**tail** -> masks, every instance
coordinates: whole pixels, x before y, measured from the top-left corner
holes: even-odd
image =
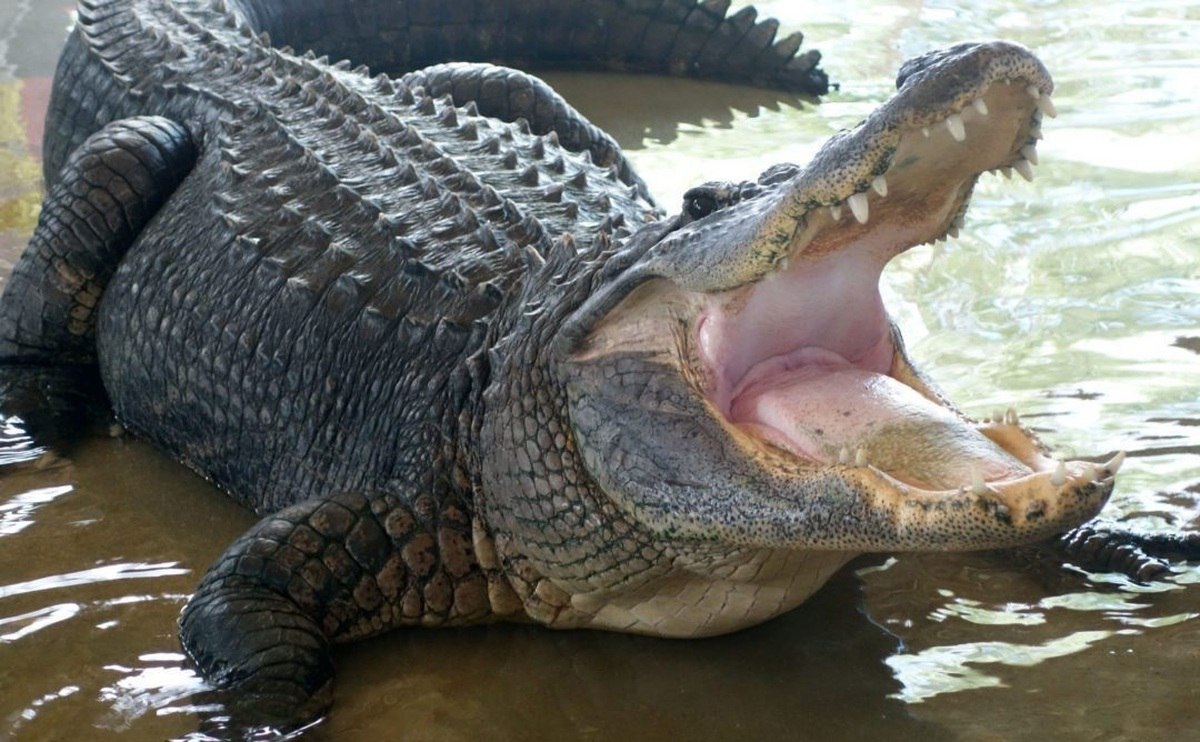
[[[666,74],[752,85],[818,96],[828,91],[828,76],[817,66],[821,55],[814,49],[798,55],[804,35],[797,31],[775,43],[779,22],[773,19],[756,22],[757,12],[751,6],[727,16],[730,0],[435,0],[361,0],[357,2],[290,3],[279,0],[228,0],[229,5],[257,32],[269,34],[274,43],[365,64],[379,72],[404,72],[447,61],[484,61],[522,68],[604,70]]]
[[[46,122],[43,161],[46,184],[53,187],[68,156],[87,137],[115,119],[160,112],[139,106],[136,81],[151,82],[171,65],[165,51],[172,37],[150,19],[163,15],[197,33],[224,34],[233,29],[268,37],[273,44],[367,65],[374,71],[397,75],[450,61],[491,62],[517,68],[639,72],[724,81],[810,95],[823,95],[829,88],[827,75],[817,66],[821,55],[815,50],[799,53],[803,35],[797,31],[776,42],[779,23],[773,19],[756,22],[757,12],[749,6],[727,16],[730,0],[338,0],[211,0],[183,5],[169,0],[152,4],[142,0],[79,0],[79,25],[69,37],[59,61]],[[210,49],[194,48],[199,64],[219,63]],[[135,48],[134,61],[117,59]]]

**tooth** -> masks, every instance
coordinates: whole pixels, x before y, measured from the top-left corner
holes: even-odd
[[[981,115],[988,115],[989,112],[986,104],[982,97],[974,100],[972,104],[977,111]]]
[[[840,449],[838,456],[838,461],[840,464],[847,465],[851,462],[851,454],[848,448],[844,446]]]
[[[986,494],[988,490],[983,478],[978,469],[971,467],[971,490],[974,495],[979,496]]]
[[[1050,96],[1046,95],[1037,99],[1036,104],[1038,108],[1042,113],[1051,118],[1054,118],[1058,116],[1057,110]]]
[[[951,224],[948,228],[946,234],[950,237],[954,238],[958,238],[960,233],[959,227],[955,224]]]
[[[1005,179],[1011,179],[1013,171],[1012,167],[1005,166],[1000,168],[1001,173]]]
[[[1013,168],[1027,181],[1032,182],[1034,177],[1032,165],[1029,161],[1030,160],[1022,159],[1014,163]]]
[[[1044,138],[1042,132],[1040,125],[1033,125],[1030,130],[1030,136],[1035,139],[1040,140]]]
[[[1005,413],[1004,422],[1009,425],[1019,425],[1019,417],[1017,411],[1014,407],[1009,407]]]
[[[880,175],[873,179],[871,186],[881,197],[886,197],[888,192],[887,182],[884,176]]]
[[[1038,164],[1038,158],[1036,146],[1032,145],[1026,145],[1021,148],[1020,152],[1024,158],[1034,165]]]
[[[930,131],[928,127],[922,127],[922,132],[923,136],[927,138],[931,135]]]
[[[1066,483],[1066,466],[1064,461],[1058,459],[1055,470],[1051,477],[1050,481],[1053,486],[1059,487]]]
[[[1125,451],[1120,451],[1108,462],[1104,465],[1104,469],[1111,475],[1115,475],[1120,469],[1125,461],[1126,455]]]
[[[842,208],[841,204],[834,204],[829,207],[832,218],[835,221],[839,221],[841,217],[842,212]]]
[[[1036,85],[1031,84],[1026,88],[1026,92],[1035,100],[1041,99],[1041,93]]]
[[[965,213],[960,213],[952,220],[952,225],[958,228],[962,228],[965,227]]]
[[[1086,479],[1089,481],[1096,481],[1098,477],[1098,473],[1096,465],[1089,464],[1085,470]]]
[[[952,114],[946,118],[945,123],[952,136],[956,141],[961,142],[965,141],[966,135],[965,126],[962,117],[958,114]]]
[[[997,409],[992,412],[991,418],[992,422],[997,423],[1001,423],[1003,420],[1003,412],[999,409]]]
[[[868,462],[865,448],[859,447],[855,454],[855,465],[859,467],[866,467]]]
[[[786,257],[779,260],[776,264],[776,270],[779,272],[783,272],[787,270],[790,264],[789,258]]]
[[[846,199],[857,221],[862,224],[867,224],[869,213],[867,197],[865,193],[856,193]]]

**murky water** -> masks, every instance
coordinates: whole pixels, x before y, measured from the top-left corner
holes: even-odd
[[[968,411],[979,415],[1014,403],[1064,453],[1102,455],[1123,448],[1132,454],[1107,514],[1145,528],[1200,528],[1200,57],[1200,4],[1194,2],[878,3],[797,4],[780,0],[758,6],[806,33],[843,89],[816,108],[770,93],[716,86],[582,75],[548,75],[580,108],[618,136],[658,195],[672,205],[687,186],[714,177],[749,177],[778,159],[803,162],[825,136],[855,122],[888,94],[897,63],[909,55],[966,38],[1004,36],[1035,47],[1056,77],[1059,118],[1047,125],[1036,182],[983,179],[962,239],[909,252],[888,269],[885,292],[917,358]],[[859,560],[798,611],[755,629],[712,641],[676,642],[598,633],[557,633],[522,627],[398,634],[339,652],[338,706],[315,739],[611,739],[1154,739],[1200,737],[1200,569],[1182,566],[1169,582],[1146,589],[1116,578],[1036,567],[997,555],[906,556]],[[135,440],[94,435],[64,458],[42,460],[23,420],[0,423],[0,739],[164,738],[192,733],[209,714],[176,645],[174,619],[201,571],[253,518],[195,477]],[[60,3],[0,0],[0,275],[4,275],[32,228],[39,198],[34,143],[46,85],[68,17]]]

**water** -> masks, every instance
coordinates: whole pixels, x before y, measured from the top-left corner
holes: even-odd
[[[805,161],[825,136],[858,120],[888,95],[895,69],[909,55],[967,38],[1004,36],[1035,48],[1056,77],[1059,117],[1048,124],[1034,183],[983,178],[962,238],[902,255],[885,275],[885,295],[918,361],[973,415],[1013,405],[1063,454],[1104,456],[1121,448],[1131,453],[1107,514],[1143,528],[1200,528],[1200,87],[1200,4],[1183,2],[882,3],[859,0],[802,7],[780,0],[758,6],[806,33],[843,89],[816,108],[770,92],[654,80],[559,74],[547,76],[583,111],[617,135],[657,194],[670,206],[689,185],[716,177],[750,177],[777,160]],[[611,739],[1162,739],[1200,736],[1200,586],[1200,569],[1181,566],[1169,581],[1151,587],[979,553],[858,560],[801,609],[759,628],[696,643],[517,627],[402,633],[340,651],[337,710],[313,739]],[[0,480],[0,739],[160,739],[188,734],[212,714],[178,651],[174,621],[200,572],[253,518],[194,476],[135,440],[100,434],[41,470],[12,460],[38,460],[41,449],[19,420],[0,423],[0,447],[9,464]],[[0,0],[0,276],[6,273],[37,218],[39,171],[30,142],[67,18],[58,3]]]

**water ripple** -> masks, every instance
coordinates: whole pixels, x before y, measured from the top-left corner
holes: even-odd
[[[39,458],[46,452],[46,448],[37,444],[25,429],[23,420],[16,416],[0,417],[0,467],[30,462]]]
[[[1116,635],[1128,635],[1140,633],[1132,628],[1115,631],[1082,631],[1035,645],[996,641],[972,642],[953,645],[932,647],[917,653],[896,654],[884,660],[904,687],[890,697],[909,703],[919,703],[938,695],[966,690],[990,687],[1004,687],[1005,683],[999,678],[968,666],[968,664],[995,664],[1029,667],[1048,660],[1073,654],[1086,650],[1094,644]]]
[[[79,614],[83,607],[76,603],[62,603],[44,607],[34,611],[19,615],[8,617],[0,617],[0,628],[17,624],[25,624],[16,629],[0,635],[0,643],[9,643],[14,642],[47,627],[70,619]]]
[[[177,566],[180,562],[164,562],[155,564],[137,563],[120,563],[84,570],[45,577],[0,587],[0,599],[40,591],[122,580],[164,577],[188,574],[191,570]]]
[[[69,485],[58,486],[31,490],[17,495],[0,506],[0,538],[18,533],[34,523],[32,515],[38,508],[72,491],[73,487]],[[0,461],[0,465],[6,462]]]

